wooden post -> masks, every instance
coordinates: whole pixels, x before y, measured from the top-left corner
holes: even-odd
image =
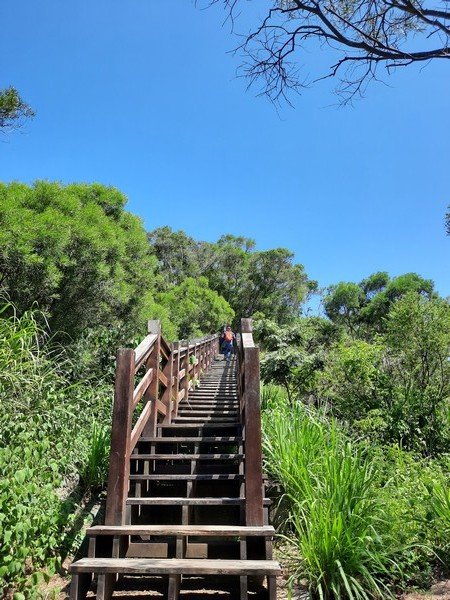
[[[173,377],[174,360],[173,349],[173,344],[170,345],[170,350],[168,354],[168,360],[163,372],[167,379],[167,387],[164,392],[161,399],[165,406],[166,406],[167,412],[164,419],[164,423],[171,424],[172,406],[173,404],[172,399]]]
[[[173,382],[172,393],[174,398],[171,419],[176,417],[178,412],[178,397],[180,390],[180,381],[179,377],[180,367],[180,342],[176,342],[172,345],[173,367]]]
[[[190,363],[189,344],[189,340],[186,340],[187,347],[185,357],[184,363],[185,369],[185,376],[184,385],[185,393],[184,400],[188,400],[189,388],[189,379],[190,373],[189,369]]]
[[[129,449],[131,426],[131,406],[134,388],[135,362],[134,349],[119,349],[116,358],[116,373],[111,442],[105,525],[125,525],[125,505],[128,492],[129,474]]]
[[[244,369],[243,375],[244,379],[244,416],[245,438],[245,485],[246,507],[246,526],[262,526],[264,522],[263,499],[262,456],[261,414],[260,407],[260,383],[259,350],[254,344],[252,336],[251,319],[242,319],[242,346]]]
[[[159,393],[159,381],[160,347],[161,343],[160,339],[161,335],[161,329],[160,322],[156,320],[150,320],[148,323],[148,334],[155,334],[158,336],[151,353],[146,364],[146,370],[153,369],[153,377],[151,382],[144,395],[144,409],[147,402],[152,402],[150,417],[143,430],[143,436],[155,437],[156,433],[157,417],[158,416],[156,404]]]

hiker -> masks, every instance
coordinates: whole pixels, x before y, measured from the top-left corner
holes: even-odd
[[[225,360],[229,363],[233,349],[233,343],[235,339],[235,335],[232,330],[230,325],[227,325],[222,334],[221,339],[221,347]]]

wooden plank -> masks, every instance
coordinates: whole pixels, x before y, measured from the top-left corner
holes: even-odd
[[[168,558],[168,544],[166,543],[135,542],[129,544],[126,556],[128,558]]]
[[[238,505],[245,504],[245,498],[219,497],[183,498],[185,497],[147,497],[137,498],[131,497],[126,499],[127,505],[168,505],[181,506],[185,505],[196,506],[213,506]]]
[[[166,376],[161,370],[159,373],[159,381],[167,388],[169,384],[168,378]]]
[[[185,397],[186,391],[187,390],[183,389],[182,390],[178,392],[178,401],[180,401]]]
[[[220,460],[243,459],[244,455],[242,454],[232,453],[230,454],[135,454],[130,457],[131,460],[196,460]]]
[[[151,407],[151,413],[144,429],[144,435],[155,435],[158,416],[156,404],[156,400],[159,399],[159,383],[160,361],[161,327],[159,321],[151,319],[148,323],[148,329],[149,333],[156,336],[156,340],[154,344],[154,351],[150,354],[146,364],[147,369],[153,369],[154,373],[153,379],[148,387],[144,397],[146,401]]]
[[[186,373],[186,369],[184,368],[179,371],[179,379],[180,381],[184,378]]]
[[[111,526],[98,525],[88,528],[86,532],[87,536],[135,535],[170,536],[206,536],[229,537],[272,537],[276,533],[272,526],[253,527],[229,525],[133,525]]]
[[[167,413],[167,408],[165,404],[160,400],[158,400],[160,399],[156,400],[156,409],[159,414],[166,415]]]
[[[153,369],[149,369],[145,374],[135,389],[133,394],[132,411],[134,410],[147,389],[153,377],[153,373],[154,373]]]
[[[243,438],[240,436],[200,436],[196,437],[141,437],[139,441],[145,442],[166,443],[179,443],[183,444],[202,443],[236,443],[241,442]]]
[[[135,371],[137,371],[148,357],[152,350],[157,339],[157,335],[153,334],[148,334],[144,339],[137,347],[134,351],[135,359]]]
[[[145,406],[134,427],[131,433],[131,438],[129,450],[129,456],[136,445],[139,438],[147,423],[152,411],[152,403],[148,402]]]
[[[242,400],[245,408],[245,421],[244,425],[245,437],[245,495],[247,500],[246,505],[246,525],[259,526],[264,524],[263,497],[262,454],[262,446],[260,400],[260,380],[259,349],[253,344],[251,319],[242,319],[241,323],[243,347],[242,359],[245,367],[243,386],[244,392]]]
[[[123,558],[119,559],[97,558],[85,558],[77,561],[70,566],[71,573],[93,572],[101,574],[110,573],[149,574],[167,574],[202,575],[275,575],[281,573],[281,569],[277,561],[258,560],[198,559],[151,559]]]
[[[131,452],[129,432],[131,428],[131,404],[134,390],[135,352],[131,349],[119,349],[117,353],[115,389],[111,441],[105,523],[111,525],[123,524],[125,520],[125,502],[128,491],[128,479],[130,464],[128,458]]]
[[[208,543],[186,543],[186,550],[185,557],[191,559],[208,559]]]
[[[214,474],[161,474],[134,474],[129,477],[130,481],[147,481],[145,480],[154,481],[222,481],[243,480],[245,475],[224,473]]]

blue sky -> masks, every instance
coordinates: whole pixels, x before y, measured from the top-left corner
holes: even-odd
[[[364,99],[351,108],[337,108],[330,83],[322,83],[294,98],[295,109],[285,107],[278,111],[266,100],[246,91],[246,82],[234,76],[240,60],[227,52],[236,44],[227,26],[222,27],[224,14],[218,7],[201,11],[189,0],[80,0],[76,2],[4,0],[0,6],[0,19],[3,24],[0,42],[0,87],[15,85],[38,114],[24,129],[0,138],[0,180],[32,182],[36,179],[97,182],[116,186],[129,197],[128,209],[140,216],[148,229],[166,224],[198,238],[212,241],[227,232],[254,238],[260,248],[284,246],[292,250],[311,276],[323,286],[342,280],[359,280],[376,270],[387,270],[393,275],[413,270],[435,281],[441,294],[450,295],[449,244],[442,221],[449,201],[450,72],[448,64],[430,64],[426,68],[410,67],[386,80],[389,85],[373,84]],[[328,63],[327,52],[313,47],[306,57],[305,75]],[[262,3],[245,3],[250,9],[250,21],[262,13]]]

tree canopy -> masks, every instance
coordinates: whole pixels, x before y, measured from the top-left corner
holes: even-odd
[[[117,324],[122,321],[132,319],[141,324],[152,296],[152,276],[156,263],[150,252],[144,228],[138,218],[124,210],[126,199],[118,190],[97,184],[75,184],[66,186],[40,181],[31,186],[15,183],[0,186],[0,291],[12,299],[21,313],[35,304],[47,315],[52,330],[66,332],[75,337],[87,327]]]
[[[357,284],[350,282],[341,282],[329,288],[324,300],[324,306],[326,314],[332,321],[344,325],[353,333],[360,327],[368,327],[378,332],[384,328],[384,320],[394,302],[410,291],[431,298],[434,293],[434,285],[432,281],[423,278],[415,273],[408,273],[391,279],[386,272],[377,272]]]
[[[5,130],[9,128],[20,127],[24,120],[28,118],[32,118],[35,114],[31,107],[22,99],[17,91],[13,86],[0,90],[0,130]]]

